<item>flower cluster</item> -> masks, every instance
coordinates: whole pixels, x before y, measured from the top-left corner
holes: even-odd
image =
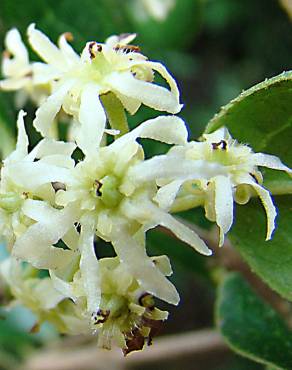
[[[276,211],[269,192],[262,186],[263,180],[259,167],[263,166],[292,173],[274,156],[252,152],[251,148],[233,140],[225,127],[205,136],[199,141],[188,141],[188,132],[184,121],[175,115],[182,107],[176,82],[161,63],[149,61],[140,51],[139,47],[129,44],[136,36],[131,34],[109,37],[105,43],[88,42],[79,56],[68,43],[72,35],[64,34],[59,38],[58,47],[33,25],[28,28],[29,43],[43,61],[30,63],[28,53],[16,28],[8,32],[2,66],[4,78],[0,84],[3,90],[17,90],[19,96],[31,98],[38,106],[33,124],[43,138],[31,151],[24,123],[25,112],[20,110],[17,121],[18,133],[16,148],[3,162],[1,170],[0,197],[0,230],[11,256],[1,264],[0,272],[13,297],[36,313],[37,325],[48,319],[61,333],[98,333],[98,345],[107,349],[114,345],[119,346],[125,354],[143,348],[145,342],[149,343],[168,314],[156,308],[155,297],[175,305],[179,303],[179,296],[174,286],[167,278],[172,272],[167,256],[148,257],[146,246],[146,232],[159,225],[170,230],[174,235],[204,255],[212,255],[211,251],[195,232],[173,216],[175,212],[201,206],[205,207],[206,217],[218,225],[220,231],[219,246],[223,244],[225,235],[232,226],[234,201],[243,205],[252,196],[259,195],[267,214],[267,239],[270,239],[275,226]],[[145,121],[130,131],[127,125],[126,112],[134,115],[142,104],[169,114]],[[166,143],[172,146],[168,153],[145,159],[143,147],[139,142],[139,137]],[[56,127],[60,114],[68,118],[68,142],[61,141],[58,137]],[[112,244],[116,257],[99,257],[100,240]],[[155,84],[155,71],[164,78],[169,88]],[[76,149],[83,154],[76,160]],[[45,278],[40,270],[48,271]]]

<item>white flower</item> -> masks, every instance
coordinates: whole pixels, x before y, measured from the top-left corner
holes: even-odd
[[[25,129],[23,117],[26,116],[24,112],[20,111],[17,122],[18,130],[18,137],[15,151],[10,154],[3,162],[1,170],[0,193],[0,225],[1,235],[8,244],[8,248],[12,249],[12,253],[17,257],[18,253],[17,241],[25,232],[28,226],[36,227],[35,222],[48,216],[45,222],[51,222],[52,216],[58,214],[59,218],[61,215],[55,207],[54,199],[55,193],[51,183],[60,181],[65,182],[70,174],[70,168],[74,168],[74,162],[71,157],[71,155],[76,146],[72,143],[56,142],[55,140],[46,138],[40,141],[34,149],[29,153],[28,148],[29,144]],[[45,249],[45,254],[40,245],[33,251],[35,259],[39,258],[40,264],[43,259],[55,265],[55,268],[63,266],[67,263],[74,253],[72,251],[51,247],[50,250]],[[54,235],[58,232],[64,235],[63,231],[66,226],[66,219],[64,216],[64,222],[58,225]],[[21,253],[26,253],[22,246],[20,246]],[[51,239],[53,245],[59,240]],[[41,229],[38,236],[42,237]],[[72,214],[70,220],[70,227],[72,220]],[[32,249],[28,244],[27,249]],[[50,234],[45,237],[50,238]]]
[[[77,334],[90,333],[90,321],[85,319],[82,314],[82,310],[57,290],[56,290],[50,277],[39,278],[39,271],[31,266],[18,261],[14,257],[9,257],[0,263],[0,276],[8,288],[13,298],[13,305],[20,304],[31,310],[36,317],[36,323],[31,330],[37,330],[43,322],[47,321],[54,325],[60,333]]]
[[[134,350],[138,350],[143,348],[146,338],[149,344],[156,330],[169,314],[156,308],[153,296],[141,286],[131,273],[126,265],[120,262],[117,257],[111,258],[104,258],[97,260],[95,256],[90,257],[96,261],[99,270],[94,273],[86,263],[87,271],[80,265],[73,277],[72,281],[67,281],[61,277],[66,276],[67,272],[60,272],[57,274],[51,270],[51,277],[55,288],[64,296],[70,298],[78,307],[84,298],[87,302],[88,310],[83,313],[84,317],[90,318],[92,331],[97,331],[98,335],[98,346],[109,349],[114,345],[122,348],[125,354]],[[151,257],[151,260],[157,270],[163,275],[168,276],[172,274],[172,270],[167,256]],[[100,303],[96,306],[90,307],[90,295],[88,295],[88,283],[92,284],[93,289],[100,291]],[[95,280],[98,275],[98,282]]]
[[[139,281],[146,291],[168,302],[177,304],[179,299],[176,291],[172,284],[157,270],[146,253],[144,238],[146,231],[160,224],[169,229],[179,238],[189,244],[202,254],[210,255],[211,252],[200,238],[190,229],[178,221],[164,210],[159,208],[153,199],[157,192],[156,179],[164,176],[163,167],[158,170],[155,161],[146,171],[147,180],[137,181],[135,173],[140,173],[136,166],[140,163],[148,163],[148,160],[144,161],[142,147],[136,141],[137,137],[149,138],[166,142],[170,144],[185,144],[187,139],[187,131],[182,120],[173,116],[161,116],[152,120],[146,121],[108,146],[102,147],[97,151],[78,163],[71,171],[71,177],[64,183],[66,190],[59,190],[56,195],[56,203],[64,208],[56,212],[55,219],[53,213],[46,217],[43,212],[38,222],[27,230],[25,234],[16,241],[17,257],[30,261],[35,266],[40,266],[38,258],[34,252],[39,248],[43,250],[51,248],[51,238],[55,235],[54,240],[61,238],[59,222],[66,223],[66,228],[62,228],[63,232],[68,230],[73,224],[72,219],[75,211],[75,221],[80,223],[84,242],[75,248],[80,250],[83,258],[88,255],[88,262],[92,261],[93,251],[93,238],[95,233],[101,238],[112,243],[119,258],[127,267],[130,273]],[[98,306],[99,297],[95,288],[95,295],[92,299],[93,305]],[[44,268],[54,268],[50,264],[46,263],[44,258]],[[97,269],[93,261],[92,270]],[[36,206],[31,205],[31,213]],[[51,222],[43,223],[45,218]],[[81,149],[86,151],[86,147]]]
[[[258,166],[267,167],[276,170],[283,170],[291,175],[292,171],[275,156],[261,153],[253,153],[252,149],[246,145],[241,144],[232,138],[226,128],[221,128],[210,134],[203,134],[203,142],[191,142],[184,146],[171,148],[169,155],[180,161],[180,168],[192,161],[197,165],[198,170],[193,172],[186,170],[182,176],[175,179],[165,179],[161,182],[162,186],[156,198],[161,206],[172,208],[173,210],[181,208],[191,208],[195,206],[204,205],[207,219],[216,222],[220,230],[220,237],[219,246],[223,244],[225,235],[233,225],[233,201],[242,204],[247,203],[252,195],[257,194],[260,198],[267,213],[267,231],[266,240],[270,240],[275,226],[275,218],[277,213],[272,201],[269,191],[262,186],[263,178]]]
[[[4,80],[0,81],[0,88],[4,90],[11,91],[17,90],[18,92],[16,96],[16,107],[21,108],[25,103],[28,97],[38,105],[45,100],[50,91],[49,87],[45,82],[41,83],[35,83],[34,79],[35,69],[40,69],[39,63],[30,63],[27,49],[26,48],[17,29],[13,28],[6,34],[5,41],[6,49],[3,54],[2,65],[2,73],[5,78]]]
[[[111,36],[104,45],[93,41],[87,43],[81,55],[77,55],[67,42],[65,37],[60,38],[58,48],[41,32],[32,24],[28,29],[29,42],[33,48],[47,64],[47,75],[42,75],[45,79],[49,76],[53,81],[53,93],[41,107],[37,110],[34,124],[43,136],[48,136],[50,127],[53,120],[62,107],[64,111],[81,123],[82,131],[87,133],[87,138],[93,148],[97,147],[104,130],[106,121],[106,115],[99,96],[110,92],[114,93],[128,111],[132,114],[136,112],[141,103],[158,110],[176,113],[180,111],[179,94],[176,83],[162,64],[149,61],[139,52],[139,48],[128,44],[134,39],[136,35]],[[168,83],[171,91],[153,83],[153,73],[156,69]]]

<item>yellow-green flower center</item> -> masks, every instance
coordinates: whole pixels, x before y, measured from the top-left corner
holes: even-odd
[[[119,205],[119,204],[123,197],[118,188],[119,188],[120,182],[116,176],[112,175],[108,175],[106,176],[100,180],[95,180],[93,186],[94,196],[99,198],[104,205],[108,208],[114,208]]]

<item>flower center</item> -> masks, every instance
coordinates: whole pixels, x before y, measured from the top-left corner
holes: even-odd
[[[120,181],[115,176],[111,175],[107,175],[100,180],[95,180],[93,185],[94,193],[95,197],[98,197],[106,207],[111,208],[118,206],[123,197],[123,196],[118,189],[120,184]]]

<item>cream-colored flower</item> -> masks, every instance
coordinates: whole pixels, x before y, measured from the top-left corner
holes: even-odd
[[[47,321],[54,325],[60,333],[77,334],[90,333],[90,321],[83,316],[80,307],[76,305],[57,290],[54,287],[52,280],[48,277],[40,278],[38,270],[27,264],[18,261],[12,257],[10,257],[0,263],[0,276],[8,288],[13,299],[12,303],[15,305],[21,304],[32,311],[36,317],[36,325],[31,329],[36,330],[43,322]]]
[[[24,234],[28,227],[34,224],[39,218],[43,218],[47,215],[61,217],[62,213],[60,214],[56,208],[54,201],[55,193],[52,183],[59,182],[65,182],[70,176],[70,168],[74,168],[74,162],[71,157],[71,155],[76,146],[72,143],[58,142],[52,139],[47,138],[40,141],[29,154],[28,149],[29,144],[23,120],[25,113],[20,111],[17,122],[18,130],[18,137],[15,151],[10,154],[3,162],[1,170],[0,193],[0,231],[6,242],[8,247],[12,252],[17,254],[17,250],[14,245],[18,238]],[[44,253],[40,246],[34,250],[34,257],[40,260],[44,259],[57,267],[61,267],[68,262],[68,258],[74,253],[72,251],[51,247],[52,251],[46,249],[47,256]],[[63,218],[63,223],[59,224],[54,235],[59,232],[63,234],[62,227],[66,228],[66,214]],[[70,225],[75,216],[68,214]],[[59,241],[51,239],[51,245]],[[42,238],[41,230],[39,230],[39,238]],[[52,238],[49,234],[45,238]],[[21,247],[22,253],[26,250]],[[47,222],[51,222],[48,217]],[[35,210],[38,209],[39,213]]]
[[[260,197],[267,214],[267,231],[266,240],[270,240],[275,226],[275,218],[277,213],[270,195],[269,191],[262,186],[263,180],[262,175],[258,167],[262,166],[276,170],[285,171],[291,175],[291,169],[281,163],[280,159],[271,155],[260,153],[254,153],[250,147],[239,143],[231,137],[227,129],[223,127],[210,134],[204,134],[202,142],[191,142],[184,146],[178,146],[171,149],[169,155],[181,161],[179,166],[183,166],[184,161],[193,161],[205,176],[200,179],[200,173],[186,171],[183,176],[172,179],[165,179],[161,181],[161,186],[156,198],[161,207],[176,209],[201,205],[205,206],[206,217],[210,220],[216,222],[220,230],[220,237],[219,246],[223,244],[225,235],[231,227],[233,222],[233,203],[245,204],[249,201],[250,197],[256,194]]]
[[[17,256],[39,267],[40,263],[34,251],[39,248],[43,250],[51,248],[51,241],[45,235],[54,235],[59,228],[58,224],[65,215],[67,221],[75,208],[76,217],[74,221],[79,222],[85,234],[84,240],[78,248],[83,256],[85,252],[92,256],[94,234],[107,241],[112,243],[119,258],[127,267],[130,273],[139,281],[146,291],[170,303],[178,304],[178,295],[174,288],[155,267],[146,253],[145,244],[145,231],[160,225],[169,229],[179,238],[189,244],[199,252],[208,255],[212,253],[196,233],[178,221],[166,211],[160,208],[153,199],[157,192],[156,179],[165,176],[164,167],[158,167],[155,158],[145,161],[142,147],[135,141],[138,137],[149,138],[166,142],[170,144],[185,144],[187,139],[187,131],[183,121],[175,116],[161,116],[142,123],[138,127],[106,147],[102,147],[97,151],[78,163],[71,171],[71,177],[64,183],[65,187],[56,193],[56,203],[64,208],[56,213],[56,220],[53,214],[47,216],[52,224],[44,224],[45,215],[43,212],[37,224],[30,227],[24,235],[18,239],[15,245],[15,252]],[[138,165],[149,161],[149,166],[143,172],[146,177],[140,181],[141,173]],[[36,205],[31,205],[31,212],[40,213]],[[44,261],[43,268],[54,268],[48,263]],[[176,162],[172,169],[173,173],[179,170]],[[97,291],[95,305],[99,305]],[[71,225],[67,223],[67,231]],[[63,235],[57,234],[59,239]],[[93,261],[89,256],[88,261]],[[86,153],[86,148],[82,148]]]
[[[30,63],[28,52],[17,29],[14,28],[7,32],[5,39],[5,43],[6,49],[3,54],[2,65],[2,73],[5,78],[4,80],[0,81],[0,89],[8,91],[17,91],[15,102],[17,108],[23,107],[28,97],[35,103],[39,105],[45,100],[50,92],[50,86],[44,81],[37,83],[35,81],[35,73],[41,73],[42,68],[46,66],[39,63]]]
[[[87,311],[83,314],[90,319],[92,331],[97,331],[98,337],[98,346],[109,349],[114,345],[122,348],[125,354],[134,350],[138,350],[142,349],[146,339],[149,344],[156,331],[169,314],[156,308],[153,296],[146,291],[133,276],[126,265],[120,262],[117,257],[111,258],[104,258],[97,260],[95,256],[91,256],[91,259],[95,259],[98,269],[95,273],[90,269],[88,263],[82,268],[82,262],[73,277],[72,282],[63,279],[54,272],[51,271],[52,282],[57,290],[63,295],[71,299],[78,306],[84,298],[87,302]],[[164,256],[150,258],[152,262],[160,273],[166,276],[171,275],[172,271],[168,258]],[[92,307],[90,302],[93,290],[88,292],[88,284],[91,284],[93,289],[100,292],[100,300],[99,304]],[[66,276],[66,271],[60,274]],[[98,282],[95,280],[98,275]]]
[[[99,96],[111,92],[115,94],[130,113],[134,114],[142,103],[155,109],[172,113],[177,113],[181,108],[179,101],[179,94],[176,83],[166,69],[161,63],[148,61],[146,57],[139,52],[139,48],[129,44],[136,36],[130,34],[109,37],[104,45],[93,41],[87,43],[80,57],[67,42],[65,37],[60,37],[58,49],[49,39],[32,24],[28,29],[28,35],[31,46],[47,64],[47,74],[53,81],[53,93],[37,111],[34,124],[43,136],[48,136],[51,124],[56,115],[62,107],[64,111],[75,118],[81,125],[81,130],[87,133],[87,139],[93,148],[97,148],[104,131],[106,120],[106,115]],[[154,71],[157,71],[169,84],[170,90],[153,83]]]

